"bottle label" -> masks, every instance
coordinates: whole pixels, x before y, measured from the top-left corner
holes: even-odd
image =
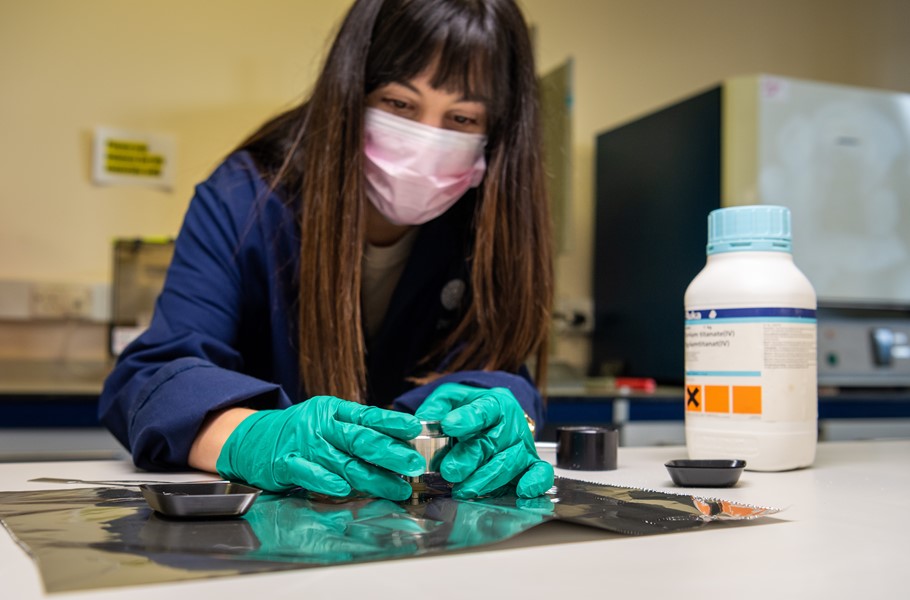
[[[718,309],[708,308],[687,309],[685,316],[685,398],[687,415],[701,414],[721,418],[758,419],[772,421],[796,421],[815,418],[817,414],[816,311],[812,309],[785,307],[767,307]]]

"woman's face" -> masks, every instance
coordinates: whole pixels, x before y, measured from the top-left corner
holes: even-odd
[[[426,72],[406,82],[394,82],[379,87],[367,96],[367,106],[434,127],[468,133],[486,133],[487,128],[485,104],[479,99],[466,97],[460,93],[453,93],[433,88],[430,84],[432,73]]]

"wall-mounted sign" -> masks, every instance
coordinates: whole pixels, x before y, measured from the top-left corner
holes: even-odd
[[[175,137],[169,134],[137,132],[98,126],[95,130],[93,153],[93,180],[96,185],[136,185],[156,187],[171,190],[173,186],[175,167]]]

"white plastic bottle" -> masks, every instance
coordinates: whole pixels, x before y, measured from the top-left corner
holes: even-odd
[[[714,209],[708,217],[707,263],[685,292],[685,436],[690,459],[745,459],[747,470],[778,471],[810,466],[814,460],[817,440],[816,294],[810,282],[794,263],[791,252],[791,225],[789,208],[761,205]]]

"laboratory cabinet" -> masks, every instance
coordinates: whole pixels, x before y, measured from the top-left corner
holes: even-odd
[[[62,372],[55,363],[30,365],[19,361],[0,361],[0,437],[0,461],[124,458],[127,453],[97,419],[97,403],[108,364],[74,364]],[[554,382],[548,390],[546,423],[539,437],[543,441],[555,441],[556,427],[563,425],[612,425],[620,428],[620,444],[626,446],[683,444],[683,391],[681,387],[658,386],[652,393],[593,387],[582,381]],[[820,440],[899,438],[910,439],[910,388],[850,390],[822,388],[819,396]]]

